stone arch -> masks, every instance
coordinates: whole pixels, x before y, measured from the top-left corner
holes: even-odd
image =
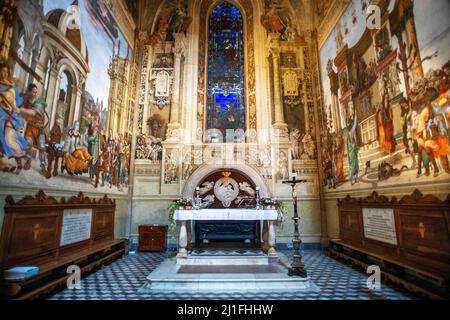
[[[64,123],[59,123],[64,129],[69,126],[73,125],[73,116],[75,108],[76,98],[76,88],[79,82],[79,74],[76,69],[72,67],[67,59],[63,59],[57,66],[57,76],[58,80],[54,89],[54,94],[55,104],[59,103],[58,102],[61,86],[61,80],[65,73],[68,81],[68,92],[66,92],[67,106],[67,112],[65,120],[64,118]],[[56,114],[56,107],[54,107],[52,114],[52,124],[54,123]]]
[[[195,191],[196,187],[202,182],[202,180],[214,173],[226,169],[230,170],[234,170],[238,172],[247,178],[260,188],[260,196],[264,198],[266,197],[270,197],[270,191],[265,181],[256,169],[246,164],[227,164],[226,168],[219,164],[212,164],[210,165],[204,165],[200,167],[190,176],[185,185],[183,191],[182,196],[185,198],[193,198]]]
[[[49,61],[51,60],[53,63],[55,60],[53,51],[50,46],[48,46],[44,45],[41,50],[39,57],[39,63],[43,69],[46,69]]]
[[[80,76],[78,70],[72,66],[72,64],[69,59],[65,58],[60,61],[59,62],[57,68],[58,72],[58,76],[61,76],[63,72],[68,72],[71,76],[73,81],[72,86],[77,86],[80,80]]]

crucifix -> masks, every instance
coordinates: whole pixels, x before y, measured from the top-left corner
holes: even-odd
[[[289,184],[292,188],[292,193],[294,208],[294,214],[293,218],[294,222],[294,233],[293,246],[294,250],[293,259],[291,266],[288,272],[288,276],[298,276],[303,278],[307,278],[307,272],[303,263],[302,262],[302,256],[300,250],[302,242],[300,238],[299,227],[299,220],[297,202],[297,185],[303,183],[307,183],[307,180],[298,180],[295,174],[290,181],[283,181],[283,184]]]

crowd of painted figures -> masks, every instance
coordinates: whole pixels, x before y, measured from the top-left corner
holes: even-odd
[[[72,126],[63,130],[57,119],[50,129],[45,100],[39,96],[38,87],[34,84],[30,84],[26,89],[25,95],[21,93],[21,84],[11,77],[11,72],[9,67],[3,64],[0,68],[0,170],[17,174],[32,169],[33,158],[38,158],[41,174],[48,179],[66,173],[71,176],[89,174],[90,179],[95,187],[102,186],[116,187],[121,190],[128,185],[128,179],[130,163],[130,143],[120,135],[114,137],[111,131],[107,137],[103,132],[99,121],[91,121],[85,134],[80,133],[79,121],[75,121]]]
[[[399,104],[401,109],[400,121],[402,136],[402,143],[397,140],[394,134],[394,116],[386,85],[382,97],[382,102],[376,113],[376,121],[379,147],[382,152],[392,155],[403,148],[405,153],[411,157],[411,166],[405,166],[402,161],[402,168],[394,168],[394,164],[384,160],[378,167],[378,178],[381,182],[401,173],[403,169],[417,169],[417,178],[423,175],[437,177],[441,171],[450,174],[450,168],[448,159],[450,132],[450,60],[439,70],[430,71],[427,75],[415,84],[407,98],[402,98]],[[361,146],[361,140],[359,136],[357,113],[351,107],[347,116],[347,127],[340,133],[329,133],[325,138],[325,147],[323,153],[325,177],[324,183],[330,188],[335,188],[349,180],[353,184],[359,181],[360,168],[359,159],[359,150]],[[344,170],[344,160],[347,154],[349,171],[349,179],[347,180]],[[366,174],[370,166],[370,162],[366,162]]]

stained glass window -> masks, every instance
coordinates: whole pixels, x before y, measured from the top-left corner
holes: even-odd
[[[245,130],[245,110],[244,51],[243,18],[238,8],[227,2],[223,2],[212,10],[209,19],[208,60],[207,105],[207,129],[217,129],[221,131],[225,142],[226,130],[231,129],[235,130],[240,129]]]

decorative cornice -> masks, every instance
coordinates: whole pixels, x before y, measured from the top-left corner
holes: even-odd
[[[131,49],[135,48],[134,47],[136,24],[132,16],[124,3],[124,0],[105,0],[105,3],[116,22],[118,26],[128,43]]]
[[[375,190],[370,196],[363,198],[352,198],[349,194],[343,199],[338,199],[338,207],[345,204],[350,205],[371,205],[373,204],[378,205],[382,204],[389,205],[432,205],[449,205],[450,194],[448,195],[447,200],[443,201],[433,195],[424,195],[416,188],[413,193],[410,195],[403,196],[398,202],[396,196],[393,196],[390,200],[388,197],[380,195]]]
[[[56,205],[60,204],[79,205],[103,204],[106,205],[115,205],[115,200],[110,199],[107,195],[100,199],[92,199],[86,196],[81,192],[76,196],[72,196],[67,200],[63,196],[59,202],[55,198],[51,196],[47,196],[43,190],[39,190],[35,196],[26,196],[17,202],[16,203],[12,195],[8,195],[5,199],[6,207],[21,206],[37,206]]]
[[[318,40],[319,50],[323,46],[326,40],[347,8],[353,0],[334,0],[329,9],[326,15],[322,20],[319,25],[318,30]]]

